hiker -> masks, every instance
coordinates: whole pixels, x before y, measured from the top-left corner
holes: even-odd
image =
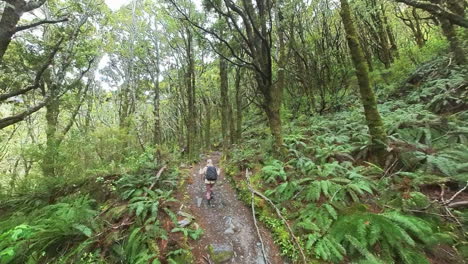
[[[211,159],[207,159],[207,165],[199,172],[200,174],[203,178],[205,182],[206,188],[206,194],[205,196],[209,204],[212,198],[212,191],[213,187],[220,174],[220,169],[215,167]]]

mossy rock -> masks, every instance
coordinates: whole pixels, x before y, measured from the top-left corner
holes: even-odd
[[[229,260],[234,256],[234,252],[233,247],[229,245],[225,245],[211,244],[208,249],[209,253],[210,256],[214,263],[217,264],[223,263]]]
[[[194,263],[192,254],[190,254],[192,253],[187,251],[171,258],[174,263],[181,264],[190,264]]]

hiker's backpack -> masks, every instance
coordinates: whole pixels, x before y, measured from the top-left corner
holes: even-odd
[[[205,174],[205,178],[210,181],[216,181],[217,179],[217,169],[213,166],[208,166]]]

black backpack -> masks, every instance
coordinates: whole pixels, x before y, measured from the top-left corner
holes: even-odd
[[[213,166],[208,166],[205,174],[205,178],[210,181],[216,181],[217,179],[217,171],[215,167]]]

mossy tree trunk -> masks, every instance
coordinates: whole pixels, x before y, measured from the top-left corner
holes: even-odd
[[[350,48],[351,57],[355,68],[358,81],[361,100],[363,105],[366,119],[372,141],[372,152],[375,156],[380,164],[384,165],[387,153],[386,150],[387,137],[382,120],[377,108],[377,102],[372,88],[370,85],[368,70],[366,60],[360,47],[355,27],[352,19],[349,5],[347,0],[340,0],[341,4],[341,15],[343,22],[349,48]]]
[[[228,94],[228,68],[226,60],[220,56],[219,61],[220,84],[221,106],[221,119],[222,137],[222,141],[223,151],[226,151],[228,147],[228,138],[229,116],[229,107],[230,109]]]
[[[211,149],[211,106],[209,101],[207,98],[203,97],[202,99],[205,107],[206,116],[205,117],[205,127],[204,140],[206,149],[209,150]]]
[[[243,117],[242,112],[242,103],[241,84],[242,72],[240,67],[236,68],[235,80],[235,84],[236,94],[235,93],[236,101],[236,143],[237,141],[238,143],[242,136],[242,121]]]
[[[229,137],[231,145],[236,143],[236,135],[235,120],[234,116],[233,105],[231,104],[229,104]]]
[[[444,35],[447,39],[449,43],[451,52],[453,53],[453,56],[455,61],[458,65],[462,65],[466,64],[466,56],[464,51],[457,36],[454,26],[450,22],[450,21],[444,18],[441,18],[440,20],[442,31]]]
[[[13,37],[13,35],[19,31],[27,29],[32,28],[27,26],[17,27],[18,22],[19,22],[21,17],[24,13],[29,12],[42,6],[47,0],[28,1],[22,0],[8,0],[10,1],[3,1],[6,2],[0,21],[0,63]],[[66,20],[61,20],[59,21],[43,21],[44,25],[45,23],[52,24]]]
[[[153,144],[154,144],[156,148],[161,142],[161,138],[160,115],[160,85],[159,81],[160,71],[160,60],[159,45],[158,41],[155,41],[155,54],[156,58],[155,65],[155,72],[153,80],[154,90],[153,89],[154,94],[153,101],[153,114],[154,118],[153,131]]]
[[[49,177],[56,177],[55,167],[56,169],[56,161],[58,152],[58,148],[59,144],[57,136],[58,119],[59,113],[59,101],[54,100],[46,106],[46,115],[45,113],[46,121],[46,146],[42,163],[42,171],[44,176]]]
[[[456,32],[455,26],[449,20],[444,18],[440,18],[441,25],[443,33],[449,42],[451,51],[454,55],[455,62],[459,65],[463,65],[467,63],[466,55],[463,49],[459,39]],[[456,1],[449,1],[448,6],[449,10],[458,15],[464,18],[464,8],[461,2],[459,3]]]
[[[191,31],[188,27],[186,30],[186,47],[187,68],[185,73],[185,77],[187,92],[187,99],[188,103],[187,110],[188,112],[187,117],[187,137],[186,152],[189,157],[193,157],[195,153],[196,147],[196,140],[197,130],[196,125],[197,115],[195,107],[195,64],[193,50],[193,36]]]

